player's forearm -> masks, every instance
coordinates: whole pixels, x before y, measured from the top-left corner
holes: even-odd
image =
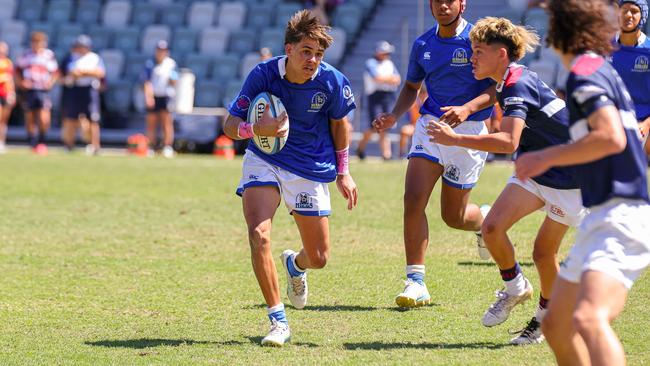
[[[232,139],[237,140],[242,140],[246,138],[241,137],[238,132],[240,124],[244,122],[240,117],[235,116],[228,114],[225,121],[224,126],[224,133]]]
[[[456,145],[465,148],[489,152],[496,153],[511,154],[515,152],[518,146],[518,142],[511,134],[504,132],[495,133],[484,135],[457,135]]]
[[[331,120],[330,126],[331,134],[335,150],[338,151],[348,148],[350,143],[349,123],[346,118],[339,120]]]
[[[471,115],[486,108],[493,106],[497,102],[496,97],[496,86],[491,86],[478,96],[472,100],[466,103],[465,105],[469,110]]]
[[[621,152],[625,147],[625,143],[621,144],[621,141],[616,141],[616,137],[611,135],[606,131],[592,131],[585,137],[572,144],[564,145],[558,145],[544,150],[544,156],[551,166],[568,166],[582,164],[598,160],[611,155]]]
[[[407,112],[415,101],[417,97],[419,86],[415,89],[412,84],[407,82],[403,87],[400,93],[392,112],[396,117],[398,119],[405,113]]]

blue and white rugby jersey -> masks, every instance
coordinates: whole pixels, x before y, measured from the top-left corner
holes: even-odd
[[[290,129],[286,144],[280,152],[270,155],[263,153],[252,143],[248,144],[248,149],[267,162],[307,179],[319,182],[331,182],[337,177],[335,151],[330,131],[330,119],[343,119],[352,110],[356,108],[355,101],[348,79],[340,72],[332,66],[323,61],[310,80],[303,84],[295,84],[285,80],[287,56],[280,56],[268,60],[257,65],[248,76],[238,96],[229,106],[229,113],[246,120],[251,101],[261,92],[269,92],[279,98],[286,108],[290,124]]]
[[[634,102],[636,114],[639,121],[644,120],[650,116],[650,41],[644,33],[641,33],[638,43],[635,47],[619,45],[620,47],[617,51],[612,54],[611,62],[623,80]]]
[[[584,207],[589,207],[601,204],[615,197],[644,200],[649,202],[646,172],[648,164],[643,148],[632,101],[623,82],[613,67],[601,56],[589,53],[577,57],[573,64],[567,83],[568,107],[570,115],[570,137],[575,141],[585,137],[589,132],[588,117],[598,109],[608,106],[614,106],[619,110],[627,140],[626,147],[622,152],[591,162],[576,166],[576,176],[581,190]]]
[[[450,38],[442,38],[438,36],[438,26],[431,29],[416,39],[412,47],[407,76],[408,81],[416,83],[424,80],[428,93],[428,97],[420,109],[420,113],[441,117],[444,113],[440,111],[441,107],[462,105],[478,96],[495,82],[487,78],[479,81],[474,78],[470,61],[472,54],[471,43],[469,37],[469,33],[473,25],[462,19],[456,31],[457,36]],[[469,121],[482,121],[490,117],[493,108],[489,107],[468,117]]]
[[[508,68],[501,83],[497,87],[497,99],[503,110],[503,116],[522,118],[525,122],[525,127],[521,136],[518,150],[519,154],[543,149],[551,146],[569,143],[570,138],[569,133],[569,116],[566,104],[562,99],[558,98],[554,91],[541,81],[536,73],[530,70],[525,66],[513,63]],[[572,169],[565,167],[555,167],[532,179],[543,186],[558,189],[577,189],[578,185],[573,176]]]

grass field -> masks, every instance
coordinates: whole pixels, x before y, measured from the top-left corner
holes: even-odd
[[[352,172],[360,188],[359,208],[347,213],[343,200],[333,188],[334,213],[331,218],[332,259],[324,270],[310,272],[310,304],[303,310],[287,309],[294,341],[283,349],[265,349],[258,343],[269,327],[264,305],[251,268],[240,199],[232,193],[240,177],[241,160],[226,162],[206,156],[182,156],[172,160],[111,156],[91,158],[54,152],[46,158],[34,156],[23,150],[0,156],[0,365],[103,365],[200,364],[259,365],[371,364],[454,365],[548,365],[554,362],[548,346],[510,347],[508,330],[520,329],[534,312],[535,300],[515,310],[511,319],[501,326],[488,329],[480,325],[480,317],[494,299],[493,291],[502,285],[496,267],[477,258],[473,234],[444,228],[438,213],[439,195],[436,191],[430,205],[431,242],[427,259],[427,281],[435,304],[412,311],[397,311],[392,300],[402,288],[404,262],[401,225],[404,162],[352,164]],[[647,274],[637,282],[616,328],[625,346],[630,365],[650,364],[648,300],[650,296],[650,279]],[[524,270],[539,288],[530,253],[536,228],[543,218],[541,212],[521,222],[511,231]],[[510,173],[510,165],[491,165],[486,169],[474,194],[475,202],[493,202]],[[274,222],[273,243],[275,255],[287,248],[299,249],[301,243],[291,218],[281,206]],[[561,250],[565,253],[574,236],[572,231]]]

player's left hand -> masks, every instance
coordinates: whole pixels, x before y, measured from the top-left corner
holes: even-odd
[[[516,159],[515,164],[515,175],[519,180],[525,181],[529,179],[540,175],[545,172],[551,167],[543,151],[537,151],[523,154]]]
[[[344,175],[338,175],[336,179],[336,184],[339,191],[342,195],[348,202],[348,210],[352,210],[357,204],[358,194],[358,190],[356,184],[350,174]]]
[[[456,146],[456,141],[457,135],[451,127],[447,123],[431,120],[428,125],[427,130],[427,134],[431,136],[430,141],[443,145],[448,146]]]
[[[446,123],[454,128],[462,123],[466,121],[470,114],[469,108],[465,106],[448,106],[440,108],[440,110],[445,113],[440,117],[440,121]]]

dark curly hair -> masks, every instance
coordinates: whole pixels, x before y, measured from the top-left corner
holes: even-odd
[[[550,27],[547,37],[548,44],[566,54],[581,54],[590,50],[601,55],[609,54],[615,49],[612,40],[618,29],[618,20],[611,0],[548,0],[547,9],[550,15]]]

